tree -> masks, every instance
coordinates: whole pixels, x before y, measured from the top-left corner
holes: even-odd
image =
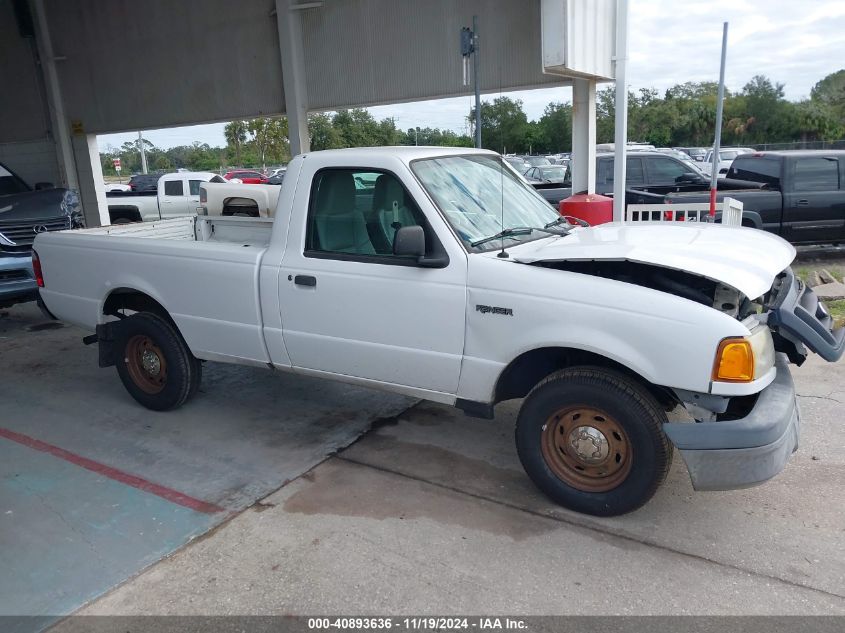
[[[241,155],[242,148],[247,139],[247,123],[242,120],[234,120],[224,126],[224,136],[228,145],[234,152],[235,163],[239,166],[242,164]]]
[[[559,102],[553,102],[548,104],[538,122],[539,131],[545,145],[544,150],[552,152],[570,151],[572,143],[571,133],[572,129],[572,108],[571,104]]]
[[[342,140],[339,134],[332,124],[332,119],[330,115],[326,114],[312,114],[308,116],[308,130],[311,141],[311,149],[316,150],[332,149],[343,147]]]
[[[283,117],[260,117],[246,122],[246,129],[251,137],[249,142],[255,150],[262,169],[266,168],[268,157],[279,158],[289,154],[288,128],[287,119]]]
[[[811,91],[811,100],[825,104],[830,108],[832,113],[836,116],[841,124],[845,124],[845,69],[844,69],[828,75],[818,82],[815,85]]]
[[[527,117],[522,108],[522,101],[502,96],[495,99],[492,103],[484,101],[481,104],[481,134],[483,147],[504,153],[508,152],[524,152],[529,149],[526,138],[527,126]],[[468,117],[470,121],[475,121],[475,108],[472,108]]]

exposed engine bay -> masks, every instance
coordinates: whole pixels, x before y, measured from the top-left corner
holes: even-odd
[[[692,273],[646,264],[627,261],[613,260],[615,261],[536,261],[532,265],[595,276],[633,284],[669,293],[713,308],[741,321],[757,311],[757,306],[750,300],[734,288]]]

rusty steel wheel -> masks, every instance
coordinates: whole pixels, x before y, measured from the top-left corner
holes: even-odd
[[[635,510],[651,498],[664,479],[671,464],[672,446],[662,429],[667,416],[645,384],[636,378],[606,367],[584,366],[563,369],[548,375],[529,392],[520,410],[515,430],[516,447],[520,460],[530,478],[550,498],[568,509],[599,516],[614,516]]]
[[[626,479],[631,470],[632,460],[632,449],[625,430],[612,416],[602,410],[577,404],[558,411],[548,418],[542,428],[541,448],[543,457],[551,471],[565,483],[583,492],[605,492],[613,489]]]
[[[167,364],[164,354],[158,345],[156,345],[150,337],[145,335],[134,335],[129,338],[125,347],[125,363],[130,376],[134,383],[145,393],[151,395],[159,394],[166,387],[167,373]]]

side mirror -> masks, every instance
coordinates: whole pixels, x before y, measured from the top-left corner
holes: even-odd
[[[700,177],[691,172],[687,172],[675,178],[677,183],[691,183],[699,181]]]
[[[37,182],[34,186],[35,190],[41,190],[50,189],[54,188],[54,184],[50,182]]]
[[[444,252],[428,257],[425,256],[426,248],[424,228],[415,224],[415,226],[400,227],[395,234],[393,248],[394,256],[415,257],[417,266],[424,268],[443,268],[449,265],[449,256]]]
[[[400,227],[395,234],[393,246],[393,254],[397,256],[418,257],[424,257],[425,253],[425,236],[423,228],[418,226],[412,226]]]

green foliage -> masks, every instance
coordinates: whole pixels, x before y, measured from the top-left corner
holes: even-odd
[[[784,98],[784,86],[761,75],[754,76],[738,94],[725,93],[722,137],[724,145],[745,145],[798,141],[835,140],[845,135],[845,68],[823,78],[813,88],[810,99],[792,103]],[[629,94],[628,139],[663,146],[709,146],[714,139],[717,86],[716,82],[687,82],[670,87],[662,96],[655,90],[646,88]],[[286,117],[262,117],[250,120],[234,120],[224,127],[225,149],[198,143],[163,150],[144,140],[150,170],[222,170],[229,167],[263,167],[287,162],[291,157]],[[480,104],[483,147],[504,153],[551,153],[571,150],[572,104],[556,102],[549,103],[538,121],[528,121],[521,101],[502,96]],[[308,115],[308,129],[313,150],[364,146],[417,145],[472,147],[472,136],[429,127],[398,130],[392,118],[377,120],[367,111],[359,108]],[[612,86],[596,92],[597,143],[614,141],[615,91]],[[104,174],[115,175],[111,159],[120,157],[124,176],[142,171],[137,141],[124,143],[120,148],[107,147],[101,155]],[[474,108],[466,119],[470,126],[474,125]]]
[[[522,101],[502,96],[495,99],[491,102],[481,102],[481,141],[484,148],[494,150],[501,153],[514,152],[529,152],[529,142],[527,137],[528,125],[527,117],[522,108]],[[472,108],[468,117],[470,121],[475,121],[475,109]]]

